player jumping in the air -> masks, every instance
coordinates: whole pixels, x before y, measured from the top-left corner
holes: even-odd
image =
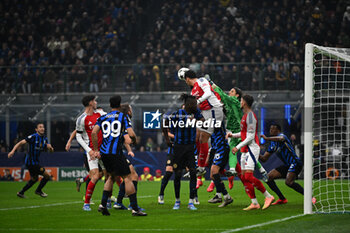
[[[53,147],[49,143],[47,138],[44,134],[45,132],[45,128],[43,123],[38,123],[36,126],[36,133],[31,135],[17,143],[9,153],[7,158],[11,158],[19,147],[28,143],[29,145],[28,152],[25,157],[25,164],[30,174],[31,178],[28,182],[22,189],[22,190],[17,193],[17,196],[21,198],[25,198],[24,193],[35,184],[38,180],[39,175],[44,176],[34,193],[42,197],[47,197],[48,195],[42,191],[42,189],[50,179],[50,175],[46,172],[44,167],[40,166],[39,161],[40,153],[46,149],[53,153]]]
[[[117,95],[110,98],[110,106],[113,110],[111,112],[99,118],[96,123],[91,134],[94,152],[92,158],[93,159],[96,157],[101,159],[109,175],[105,183],[102,197],[101,206],[99,210],[104,215],[111,215],[107,209],[107,202],[112,193],[113,184],[118,176],[122,176],[125,183],[125,193],[129,198],[133,216],[144,216],[148,215],[140,210],[137,204],[137,197],[134,183],[133,182],[132,176],[128,162],[122,150],[123,142],[123,135],[126,130],[132,141],[136,143],[136,136],[133,129],[132,129],[130,120],[128,116],[120,111],[121,96]],[[98,135],[101,130],[103,134],[103,141],[100,149],[99,150]]]
[[[189,169],[190,177],[190,197],[188,207],[191,210],[198,210],[194,205],[194,201],[196,194],[196,180],[195,157],[195,148],[196,130],[196,126],[188,123],[193,120],[193,114],[195,119],[203,119],[202,115],[201,115],[197,109],[196,99],[194,97],[183,94],[182,97],[185,103],[185,108],[179,110],[175,112],[165,120],[165,126],[170,126],[168,127],[163,127],[164,136],[169,147],[171,144],[168,135],[169,129],[170,128],[174,134],[174,148],[173,167],[175,174],[174,182],[175,196],[176,200],[173,209],[176,210],[180,208],[180,187],[182,172],[186,167]]]
[[[191,95],[196,97],[198,105],[205,120],[209,120],[219,122],[223,122],[224,117],[223,110],[223,105],[220,100],[221,100],[219,94],[215,92],[208,81],[204,77],[198,78],[195,72],[191,70],[189,70],[184,73],[184,77],[185,81],[188,86],[192,87]],[[199,153],[198,158],[198,168],[199,174],[204,174],[205,170],[204,166],[205,166],[206,157],[208,154],[208,147],[207,143],[211,135],[214,131],[214,127],[210,126],[207,128],[199,128],[201,131],[199,139],[200,143]]]
[[[274,180],[278,178],[286,178],[285,184],[296,191],[302,194],[304,193],[303,187],[299,184],[294,181],[298,176],[301,171],[303,166],[302,162],[296,154],[293,146],[287,136],[281,133],[281,126],[277,124],[272,124],[270,127],[270,137],[266,137],[264,134],[260,136],[267,141],[271,141],[271,143],[266,151],[263,156],[259,156],[259,159],[264,162],[268,160],[270,156],[275,152],[279,158],[285,164],[272,170],[268,173],[268,177],[269,181],[267,183],[272,190],[279,196],[279,200],[278,200],[271,205],[284,204],[288,202],[277,186]]]
[[[82,146],[86,153],[85,164],[89,172],[90,180],[87,187],[83,209],[83,210],[87,211],[91,211],[90,205],[90,201],[97,182],[100,179],[101,175],[99,170],[99,159],[92,159],[91,157],[94,153],[92,149],[91,133],[94,126],[96,122],[99,117],[106,113],[102,111],[96,111],[97,105],[96,96],[92,95],[82,97],[82,103],[85,108],[85,110],[83,114],[79,116],[76,122],[76,136],[78,143]],[[102,140],[102,136],[101,132],[99,136],[98,144],[100,147]],[[102,166],[101,162],[100,166]]]
[[[237,153],[241,149],[242,154],[241,158],[242,176],[246,191],[252,202],[251,205],[244,209],[245,210],[259,209],[260,207],[255,195],[254,186],[265,195],[265,202],[262,209],[265,209],[269,207],[274,199],[274,197],[270,195],[261,182],[261,181],[254,177],[253,172],[260,153],[259,138],[257,134],[258,124],[257,117],[251,109],[254,99],[251,95],[244,95],[241,100],[241,106],[243,110],[244,114],[241,120],[241,132],[233,134],[229,133],[227,137],[233,137],[237,138],[240,137],[242,142],[240,142],[237,146],[233,148],[232,152]]]
[[[236,133],[240,132],[240,122],[242,118],[243,114],[241,108],[240,103],[242,95],[242,91],[237,87],[235,87],[230,90],[228,95],[219,87],[211,80],[209,74],[204,77],[209,81],[213,88],[220,96],[225,108],[226,112],[225,114],[227,118],[226,123],[226,127],[229,133]],[[232,149],[236,146],[241,142],[240,138],[229,138],[230,151],[229,158],[229,164],[230,170],[226,171],[226,175],[229,176],[229,188],[232,189],[233,185],[233,176],[237,175],[236,166],[240,166],[237,160],[237,154],[232,154]],[[267,173],[258,160],[257,162],[257,166],[263,177],[264,181],[268,182],[267,181]],[[213,184],[209,184],[208,191],[212,191]]]

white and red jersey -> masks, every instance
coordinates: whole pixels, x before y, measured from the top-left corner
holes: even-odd
[[[79,143],[84,149],[85,151],[89,151],[94,148],[93,147],[91,138],[91,134],[94,126],[96,122],[99,117],[106,114],[106,113],[100,110],[96,110],[92,115],[88,115],[84,112],[83,114],[79,116],[76,122],[76,125],[77,137],[79,133],[80,134],[83,141],[79,140],[80,136],[78,137],[77,138]],[[98,145],[100,149],[100,145],[101,147],[103,137],[102,135],[102,131],[100,131],[98,135]]]
[[[209,110],[213,107],[219,107],[224,106],[222,105],[220,95],[216,92],[214,91],[210,84],[206,79],[202,77],[197,80],[192,89],[191,94],[193,96],[195,96],[200,105],[200,110]]]
[[[244,114],[244,115],[241,120],[241,134],[240,132],[242,142],[237,145],[237,149],[241,149],[241,152],[244,153],[248,152],[248,146],[252,148],[259,148],[259,138],[257,133],[258,127],[258,121],[256,115],[251,111],[247,112],[249,113]]]

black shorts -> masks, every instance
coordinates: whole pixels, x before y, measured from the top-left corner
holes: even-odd
[[[180,144],[176,144],[175,143],[174,148],[173,167],[175,170],[184,169],[187,167],[190,169],[191,168],[195,168],[195,145],[193,144],[184,145]]]
[[[168,152],[167,157],[166,166],[173,166],[174,154],[170,153],[170,155]]]
[[[37,164],[38,165],[26,165],[26,166],[29,171],[31,177],[37,177],[39,175],[43,175],[45,171],[45,168]]]
[[[90,170],[88,160],[87,155],[88,154],[84,153],[84,165],[87,171],[89,172]],[[102,167],[100,166],[100,162],[98,166],[100,173],[102,171]]]
[[[275,170],[276,170],[280,173],[282,178],[286,178],[286,177],[288,173],[288,172],[292,172],[296,174],[297,178],[298,176],[301,171],[303,167],[301,164],[293,164],[289,166],[285,165],[281,165],[280,167],[275,168]]]
[[[101,159],[105,167],[107,172],[113,175],[118,176],[125,176],[130,174],[131,172],[130,170],[128,161],[124,155],[122,153],[118,155],[112,154],[101,154]]]

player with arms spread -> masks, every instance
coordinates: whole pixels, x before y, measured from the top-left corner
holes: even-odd
[[[45,128],[43,123],[38,123],[36,126],[36,133],[31,135],[17,143],[8,155],[8,158],[11,158],[19,147],[26,144],[29,144],[29,148],[28,152],[25,157],[25,164],[30,173],[31,178],[28,182],[23,188],[22,190],[17,193],[17,196],[21,198],[26,198],[23,193],[34,185],[38,180],[38,176],[41,175],[44,177],[41,181],[34,193],[42,197],[47,197],[48,195],[42,191],[42,189],[50,179],[50,175],[46,172],[44,167],[40,166],[39,161],[40,153],[46,149],[53,153],[53,147],[49,143],[47,138],[44,134],[45,132]]]
[[[94,127],[92,133],[92,140],[94,152],[92,159],[96,157],[101,159],[106,169],[109,176],[105,183],[102,198],[100,211],[104,215],[111,215],[107,209],[107,203],[108,199],[111,195],[113,184],[118,176],[123,177],[125,184],[125,193],[129,198],[133,216],[146,216],[147,214],[141,211],[138,206],[136,192],[131,173],[128,161],[123,153],[122,148],[124,142],[123,137],[124,139],[123,133],[126,131],[134,143],[136,140],[136,136],[133,129],[132,129],[130,120],[128,116],[120,111],[121,96],[117,95],[110,98],[110,107],[113,108],[111,112],[99,118]],[[103,141],[100,149],[99,150],[98,135],[101,130],[103,134]]]
[[[237,146],[233,148],[232,152],[236,153],[240,148],[242,153],[241,158],[242,175],[245,189],[252,202],[251,205],[244,209],[245,210],[259,209],[260,207],[255,195],[254,186],[265,195],[265,202],[262,209],[265,209],[269,207],[274,199],[274,197],[270,195],[261,182],[261,181],[254,177],[253,172],[260,153],[259,138],[257,134],[258,124],[257,117],[251,109],[254,99],[251,95],[244,95],[241,100],[241,106],[243,110],[244,114],[241,120],[241,132],[233,134],[229,133],[228,136],[229,137],[241,138],[241,142]]]
[[[85,108],[85,110],[83,114],[79,116],[76,122],[76,138],[79,144],[82,146],[86,153],[85,164],[89,172],[90,181],[87,187],[83,209],[83,210],[87,211],[91,211],[90,204],[90,200],[97,182],[100,178],[99,163],[98,159],[92,159],[91,157],[94,153],[92,149],[91,133],[94,126],[96,122],[99,117],[106,113],[102,111],[96,111],[97,105],[96,96],[92,95],[82,97],[82,103]],[[100,132],[98,144],[100,147],[102,140],[102,135]]]
[[[266,140],[271,142],[267,150],[263,156],[259,156],[259,159],[264,162],[268,160],[273,153],[277,153],[277,155],[281,160],[285,164],[281,166],[274,169],[269,172],[268,177],[269,181],[267,183],[272,190],[279,196],[279,200],[278,200],[271,205],[284,204],[288,202],[277,186],[274,180],[281,177],[286,178],[285,183],[288,186],[301,194],[305,193],[304,192],[303,187],[299,184],[294,181],[298,176],[301,171],[303,166],[302,162],[296,154],[293,146],[287,136],[281,133],[281,126],[277,124],[272,124],[270,127],[270,137],[266,137],[264,134],[260,136]]]

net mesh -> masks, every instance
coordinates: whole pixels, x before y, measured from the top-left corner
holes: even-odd
[[[350,148],[350,49],[330,48],[315,46],[313,60],[314,67],[313,92],[313,156],[313,211],[322,213],[339,212],[350,212],[349,152]]]

